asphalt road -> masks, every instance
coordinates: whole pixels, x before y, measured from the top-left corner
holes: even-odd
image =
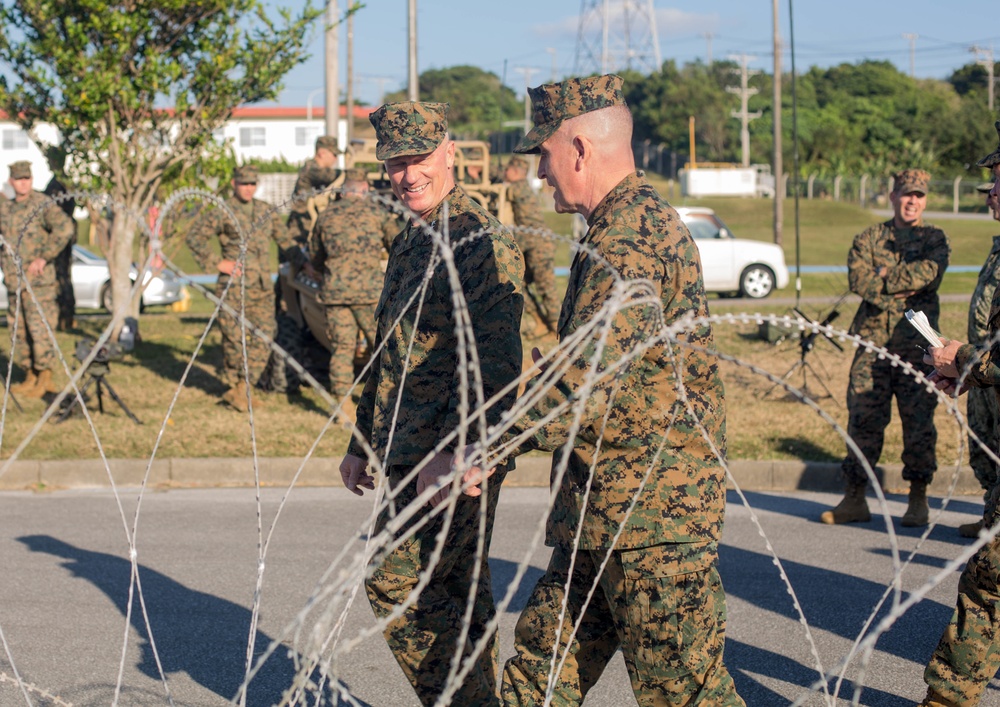
[[[257,506],[253,489],[177,490],[145,494],[136,519],[137,490],[125,489],[119,504],[109,491],[0,494],[0,705],[112,705],[120,669],[122,705],[224,705],[238,690],[250,627],[258,558]],[[748,501],[792,586],[809,626],[800,623],[789,594],[747,507],[731,494],[720,564],[730,607],[726,661],[748,705],[834,704],[831,698],[807,690],[817,676],[817,662],[830,671],[846,653],[893,577],[890,539],[883,520],[835,529],[814,521],[835,495],[804,492],[792,494],[748,493]],[[252,684],[250,704],[273,704],[291,680],[309,632],[290,636],[285,633],[339,552],[362,534],[370,505],[340,488],[295,489],[281,512],[265,558],[256,643],[259,650],[278,637],[284,644]],[[952,572],[881,637],[868,669],[860,704],[899,707],[913,704],[923,695],[922,670],[952,610],[958,573]],[[348,615],[340,641],[360,639],[335,667],[361,704],[400,707],[418,704],[379,634],[363,636],[375,623],[362,591]],[[520,558],[528,551],[548,494],[543,489],[509,488],[502,495],[492,553],[494,594],[505,592]],[[918,588],[968,545],[953,529],[980,511],[974,498],[956,498],[902,576],[903,592]],[[546,565],[547,549],[533,550],[525,578],[501,620],[502,658],[511,654],[513,626],[529,590]],[[614,706],[634,704],[623,663],[618,654],[585,704]],[[137,600],[128,617],[130,573],[126,529],[136,527],[139,575],[151,636]],[[267,537],[283,492],[265,489],[261,506],[263,535]],[[916,546],[919,534],[894,521],[903,553]],[[1000,706],[1000,684],[995,681],[981,705]],[[305,628],[320,624],[322,600],[306,613]],[[859,664],[853,662],[840,695],[848,698]],[[906,499],[893,495],[889,509],[898,519]],[[22,693],[12,681],[15,670],[31,687]],[[160,679],[153,643],[167,683]]]

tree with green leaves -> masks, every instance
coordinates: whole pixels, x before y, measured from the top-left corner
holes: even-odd
[[[424,71],[419,76],[419,89],[421,100],[450,103],[449,124],[455,134],[468,139],[480,139],[497,130],[503,121],[523,119],[524,111],[523,104],[509,87],[502,84],[500,78],[494,74],[474,66],[464,65]],[[406,91],[399,91],[386,96],[386,102],[406,101]]]
[[[139,221],[153,202],[166,175],[210,175],[227,148],[213,139],[213,131],[222,126],[237,106],[277,98],[283,76],[305,59],[309,27],[320,13],[308,0],[298,14],[282,9],[278,18],[269,16],[261,0],[0,0],[0,64],[8,75],[0,78],[0,107],[37,140],[36,126],[46,122],[60,130],[60,145],[38,144],[47,156],[62,150],[68,157],[66,177],[79,188],[109,195],[114,210],[108,254],[118,329],[122,313],[138,316],[138,296],[125,305],[131,287],[129,273]]]

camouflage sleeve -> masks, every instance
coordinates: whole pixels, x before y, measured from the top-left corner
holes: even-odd
[[[924,238],[928,240],[922,257],[912,261],[903,261],[894,267],[890,267],[886,279],[886,292],[891,293],[926,290],[933,291],[937,289],[941,277],[949,265],[950,246],[946,235],[939,228],[925,228]]]
[[[326,210],[318,219],[316,224],[309,236],[307,244],[307,250],[309,262],[319,271],[323,268],[327,256],[324,237],[326,228],[327,216]]]
[[[606,265],[589,260],[582,278],[575,290],[578,294],[564,330],[572,332],[609,316],[607,328],[600,327],[554,382],[542,375],[532,380],[531,384],[539,385],[552,384],[548,393],[518,419],[507,435],[508,441],[528,430],[534,431],[515,454],[532,449],[553,451],[565,444],[574,425],[582,431],[595,425],[607,410],[615,394],[616,378],[624,372],[618,370],[615,375],[601,374],[620,362],[651,334],[659,309],[639,294],[615,311],[602,311],[611,301],[618,280]],[[684,304],[689,287],[700,282],[699,271],[694,265],[693,241],[681,242],[680,248],[667,244],[660,259],[649,240],[638,238],[625,238],[619,241],[629,247],[603,253],[612,267],[626,280],[646,279],[653,283],[658,295],[665,290],[673,291],[672,306],[666,316],[680,315],[683,310],[695,308]],[[596,370],[599,377],[591,381],[582,412],[569,405],[559,414],[556,409],[568,402],[579,400]]]
[[[981,293],[970,313],[970,328],[974,328],[978,341],[982,341],[988,338],[988,321],[991,310],[991,305],[993,297],[998,288],[998,279],[1000,279],[1000,269],[994,267],[985,277],[982,287],[977,291]]]
[[[43,213],[43,223],[45,231],[49,234],[39,256],[48,262],[54,260],[73,240],[75,233],[75,222],[54,202],[50,202]]]
[[[971,344],[963,344],[956,353],[955,364],[960,374],[965,376],[965,383],[970,386],[979,388],[1000,387],[1000,368],[993,361],[993,356]]]
[[[521,373],[522,357],[520,322],[524,304],[523,286],[524,260],[507,231],[498,234],[481,236],[456,250],[456,264],[461,275],[463,291],[473,332],[481,375],[484,401],[489,401],[505,387],[517,381]],[[455,370],[450,385],[449,409],[442,426],[442,433],[451,433],[460,423],[461,377]],[[512,386],[504,398],[489,407],[485,413],[487,426],[495,425],[516,400],[516,386]],[[436,272],[433,282],[439,289],[439,296],[451,298],[452,294],[446,277],[438,277]],[[470,370],[468,396],[470,408],[476,407],[475,384]],[[469,428],[469,442],[478,438],[478,425],[474,422]],[[461,225],[452,224],[453,232],[475,232],[471,230],[463,231]]]
[[[307,257],[305,253],[295,240],[290,232],[281,222],[276,210],[270,216],[270,226],[271,236],[290,263],[297,267],[302,267],[307,261]]]
[[[848,255],[848,275],[850,290],[866,301],[883,310],[888,309],[894,298],[886,292],[885,280],[876,273],[879,268],[877,253],[876,238],[882,226],[873,229],[869,229],[855,237]]]
[[[216,273],[219,257],[213,250],[210,244],[211,240],[218,235],[220,228],[218,221],[219,209],[215,208],[202,211],[188,231],[186,238],[186,243],[192,254],[204,272],[212,274]]]
[[[379,367],[374,365],[368,368],[364,375],[362,391],[356,410],[356,420],[355,427],[346,453],[367,460],[367,455],[362,444],[358,438],[359,434],[365,441],[370,443],[374,418],[374,406],[379,378]],[[380,347],[377,341],[373,351]]]

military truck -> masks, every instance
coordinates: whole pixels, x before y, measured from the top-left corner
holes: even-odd
[[[277,314],[276,342],[318,380],[325,383],[328,376],[330,343],[326,333],[325,306],[316,299],[321,285],[292,267],[288,262],[279,267],[282,308]],[[482,141],[456,141],[455,165],[456,181],[474,199],[506,224],[513,224],[513,213],[508,195],[508,185],[491,179],[491,165],[489,145]],[[369,182],[381,194],[392,195],[384,165],[375,157],[376,140],[372,139],[354,140],[345,160],[349,166],[364,166],[368,171]],[[289,393],[296,391],[300,384],[299,375],[282,361],[273,358],[268,373],[268,388]],[[309,199],[307,205],[313,223],[344,181],[342,175],[332,184],[330,189]],[[355,365],[363,367],[369,353],[362,335],[355,353]],[[503,170],[496,166],[496,173]]]

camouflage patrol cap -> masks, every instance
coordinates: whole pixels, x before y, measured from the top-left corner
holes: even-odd
[[[339,151],[337,138],[335,136],[327,135],[323,135],[316,138],[315,150],[322,149],[327,149],[335,154]]]
[[[991,168],[1000,163],[1000,120],[996,121],[994,126],[997,131],[998,137],[998,147],[992,152],[978,161],[976,165],[986,168]]]
[[[350,168],[345,171],[345,183],[351,182],[358,183],[367,183],[367,174],[365,170],[360,168]]]
[[[977,192],[984,194],[991,192],[994,185],[994,183],[992,182],[979,183],[975,188]]]
[[[528,159],[520,155],[514,154],[509,160],[505,168],[512,168],[527,171],[531,167]]]
[[[564,120],[605,108],[626,104],[622,88],[623,80],[618,75],[609,74],[601,76],[573,79],[528,89],[532,104],[534,127],[526,134],[513,151],[521,154],[538,154],[540,145],[556,132]]]
[[[926,196],[931,176],[926,170],[912,169],[908,169],[899,172],[894,177],[894,186],[893,191],[899,194],[904,194],[916,192]]]
[[[17,161],[9,165],[10,175],[10,179],[19,179],[30,178],[32,177],[31,168],[31,163],[28,161]]]
[[[369,116],[370,122],[374,126],[377,138],[376,159],[384,161],[394,157],[426,154],[434,151],[448,137],[448,121],[449,103],[416,102],[402,102],[383,105]]]
[[[258,168],[254,165],[243,165],[235,167],[233,174],[233,179],[236,184],[256,184],[258,181]]]

